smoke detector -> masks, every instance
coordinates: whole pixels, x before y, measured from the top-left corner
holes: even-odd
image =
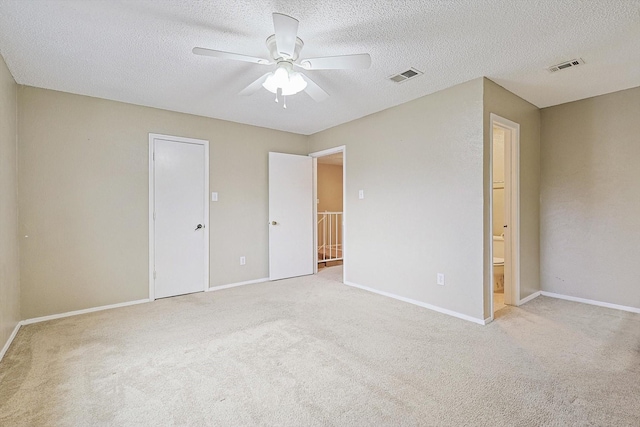
[[[547,70],[551,73],[574,67],[585,64],[585,62],[580,58],[578,58],[555,65],[548,67]]]
[[[403,72],[390,76],[389,79],[397,83],[401,83],[419,76],[423,74],[424,73],[412,67],[411,68]]]

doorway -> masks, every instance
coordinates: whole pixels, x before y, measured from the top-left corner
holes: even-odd
[[[314,160],[313,168],[314,172],[314,216],[315,220],[314,235],[314,273],[322,272],[328,278],[344,283],[345,273],[345,268],[344,264],[346,248],[346,172],[345,145],[309,154]]]
[[[519,124],[491,113],[490,123],[491,129],[490,133],[491,147],[490,153],[491,183],[490,201],[491,205],[491,263],[492,290],[491,309],[492,314],[508,305],[520,305],[519,267],[520,263],[518,242],[519,238]]]
[[[208,201],[209,181],[209,141],[155,134],[149,134],[149,296],[150,300],[203,291],[209,287],[209,207]]]

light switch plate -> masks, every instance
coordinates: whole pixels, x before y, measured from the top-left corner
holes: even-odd
[[[364,199],[364,190],[359,190],[359,191],[358,195],[359,199]]]
[[[218,193],[216,192],[212,192],[211,195],[211,201],[215,202],[218,201]]]

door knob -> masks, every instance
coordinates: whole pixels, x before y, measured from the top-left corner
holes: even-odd
[[[196,231],[205,227],[204,226],[203,224],[198,224],[195,229],[194,231]]]
[[[271,221],[271,223],[270,224],[275,226],[275,225],[279,224],[275,221]]]

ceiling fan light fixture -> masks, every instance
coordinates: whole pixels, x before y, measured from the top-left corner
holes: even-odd
[[[275,72],[271,73],[266,79],[262,85],[265,89],[272,93],[278,92],[278,88],[283,88],[289,85],[289,76],[286,71],[279,67]]]
[[[269,74],[262,85],[266,89],[271,92],[277,94],[278,89],[281,89],[283,96],[293,95],[305,89],[307,85],[307,83],[300,73],[294,72],[288,69],[286,65],[278,66],[275,72]]]
[[[283,67],[278,67],[274,73],[273,76],[274,83],[277,87],[281,87],[282,88],[289,84],[289,75],[288,70]]]
[[[308,83],[305,81],[300,73],[294,72],[289,75],[289,84],[282,88],[282,94],[286,96],[293,95],[305,89]]]
[[[289,71],[284,63],[279,63],[277,68],[274,73],[270,73],[263,84],[263,87],[273,93],[276,93],[278,88],[283,88],[288,86],[289,82]]]
[[[275,73],[270,73],[263,83],[262,86],[267,90],[273,93],[277,93],[277,91],[279,87],[277,83],[277,79],[275,77]]]

